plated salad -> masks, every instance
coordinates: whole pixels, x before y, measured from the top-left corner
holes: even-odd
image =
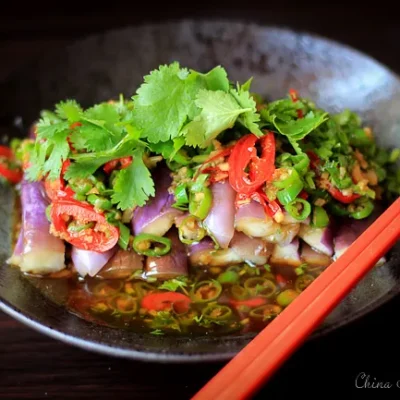
[[[231,81],[223,67],[218,66],[205,73],[185,68],[174,62],[151,71],[131,98],[122,96],[85,107],[72,98],[61,101],[51,110],[43,110],[25,140],[14,139],[8,147],[0,147],[0,174],[4,182],[14,185],[19,195],[13,252],[8,262],[30,278],[68,281],[66,308],[82,317],[101,324],[155,334],[226,334],[230,332],[257,332],[289,305],[326,268],[341,255],[391,201],[400,194],[399,149],[383,149],[377,145],[372,127],[364,126],[359,116],[349,109],[333,115],[292,89],[283,98],[268,101],[251,90],[252,78],[243,83]]]

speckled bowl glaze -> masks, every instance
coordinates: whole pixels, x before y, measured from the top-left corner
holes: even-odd
[[[379,144],[386,146],[400,146],[400,81],[392,72],[369,57],[343,45],[310,35],[286,30],[237,22],[199,21],[183,21],[129,28],[92,36],[44,57],[25,67],[1,86],[0,120],[6,121],[20,115],[27,125],[34,120],[42,108],[51,107],[58,101],[71,97],[86,105],[123,94],[131,97],[146,73],[160,65],[177,60],[184,66],[205,71],[219,64],[224,66],[233,80],[243,81],[253,75],[253,89],[271,100],[286,95],[289,88],[297,88],[302,95],[312,97],[318,105],[334,112],[347,107],[356,111],[374,128]],[[155,337],[93,325],[70,314],[58,303],[66,289],[63,281],[46,299],[38,289],[5,262],[11,251],[10,231],[15,193],[10,189],[2,186],[0,200],[0,309],[31,327],[60,340],[86,349],[111,355],[158,362],[194,362],[230,359],[252,339],[252,335],[239,336],[190,338]],[[397,294],[400,287],[400,249],[398,243],[390,253],[386,264],[371,271],[347,297],[326,319],[310,338],[327,333],[367,313]]]

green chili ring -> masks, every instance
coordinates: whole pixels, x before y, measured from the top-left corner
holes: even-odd
[[[196,243],[202,240],[204,237],[206,233],[205,229],[201,226],[201,223],[199,219],[192,215],[189,215],[183,220],[178,229],[178,233],[180,241],[186,244],[191,244]],[[191,237],[190,239],[185,237],[185,229],[186,227],[187,231],[192,232],[193,231],[193,227],[190,226],[191,223],[197,227],[195,228],[194,229],[196,236],[192,239]]]
[[[300,180],[299,174],[297,172],[294,168],[283,168],[288,170],[288,176],[285,178],[281,180],[273,181],[273,185],[280,189],[284,189],[289,187],[293,185],[296,181]]]
[[[280,293],[279,294],[276,299],[277,303],[281,306],[283,307],[287,307],[291,302],[295,300],[295,298],[300,294],[295,290],[291,289],[287,289]]]
[[[332,201],[327,204],[327,207],[330,213],[336,216],[346,216],[350,215],[350,213],[347,209],[346,207],[335,201]]]
[[[121,294],[117,294],[110,299],[108,300],[108,304],[110,308],[111,308],[116,312],[120,314],[133,314],[137,312],[138,306],[136,299],[127,294],[123,293],[119,293]],[[119,303],[118,305],[118,301],[123,301],[127,302],[128,306],[128,307],[123,309]]]
[[[328,226],[330,220],[328,215],[324,208],[320,206],[314,206],[313,216],[312,225],[318,228],[323,228],[327,226]]]
[[[270,298],[276,293],[277,288],[273,281],[263,278],[257,277],[247,279],[244,283],[244,286],[251,294],[256,295],[261,297]]]
[[[190,195],[189,206],[189,213],[194,216],[202,220],[206,218],[211,208],[212,204],[212,191],[208,187],[204,187],[198,191],[191,191]]]
[[[237,300],[246,300],[250,295],[249,291],[245,288],[240,285],[237,284],[230,287],[230,292],[233,297]]]
[[[214,280],[207,280],[196,283],[193,288],[191,292],[191,296],[192,300],[196,303],[205,303],[213,301],[217,299],[220,295],[222,291],[222,286],[218,281]]]
[[[94,289],[89,288],[90,285],[88,283],[88,291],[94,295],[96,296],[103,297],[116,294],[117,293],[122,289],[123,285],[124,284],[120,281],[115,280],[111,281],[102,281],[97,284],[92,288]]]
[[[295,288],[298,292],[302,292],[304,290],[313,282],[315,278],[311,275],[307,274],[303,274],[296,279],[295,284]]]
[[[150,256],[161,256],[167,254],[171,249],[172,244],[170,239],[163,237],[151,234],[140,234],[134,238],[133,243],[133,247],[136,252],[143,255]],[[151,243],[156,243],[163,245],[163,247],[158,247],[158,246],[151,250]],[[140,246],[144,241],[145,248]],[[150,243],[145,243],[149,241]]]
[[[311,206],[309,202],[301,198],[296,198],[294,201],[284,206],[286,211],[294,218],[298,220],[304,220],[310,215],[311,211]],[[297,206],[300,202],[303,208],[301,212],[299,213]]]
[[[266,321],[275,317],[282,311],[282,307],[278,305],[274,304],[268,304],[255,308],[249,312],[249,317],[258,320]]]
[[[298,180],[294,181],[292,185],[286,188],[282,189],[277,193],[277,197],[280,203],[285,206],[291,203],[295,200],[302,190],[304,186],[300,178]]]
[[[217,280],[222,284],[233,284],[238,282],[239,280],[239,275],[236,271],[232,270],[227,270],[223,272],[217,277]]]
[[[370,215],[374,208],[374,205],[372,201],[368,200],[366,200],[356,206],[356,210],[354,212],[350,212],[350,217],[354,218],[355,219],[362,219],[366,218]]]
[[[215,304],[213,304],[208,306],[203,310],[202,315],[207,319],[213,321],[224,321],[228,319],[232,316],[232,310],[230,307],[223,305]]]

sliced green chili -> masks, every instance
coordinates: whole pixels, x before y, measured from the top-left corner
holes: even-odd
[[[212,194],[211,190],[207,187],[203,187],[200,191],[191,192],[190,196],[189,205],[189,213],[202,220],[206,218],[211,208],[212,202]]]
[[[181,184],[176,187],[176,188],[174,192],[175,198],[175,202],[172,206],[172,207],[183,210],[187,210],[188,208],[189,198],[187,193],[187,189],[185,184]]]
[[[300,179],[299,175],[295,169],[293,168],[288,168],[287,171],[287,177],[281,180],[273,181],[273,185],[280,189],[284,189],[289,187],[295,183]]]
[[[139,298],[143,297],[147,293],[155,290],[155,287],[145,282],[135,282],[134,284],[133,282],[133,287]],[[128,294],[128,291],[131,286],[126,286],[127,284],[132,282],[127,282],[125,285],[124,289]]]
[[[355,206],[355,210],[350,212],[350,217],[351,217],[355,219],[363,219],[369,216],[372,212],[374,208],[374,205],[372,201],[368,199],[360,201]]]
[[[307,288],[314,280],[315,278],[311,275],[307,274],[303,274],[296,279],[295,284],[295,289],[300,292],[301,292]]]
[[[282,310],[282,309],[279,305],[273,304],[268,304],[255,308],[249,312],[249,317],[259,320],[265,321],[273,318],[277,316]]]
[[[299,179],[295,181],[294,181],[292,185],[277,192],[277,197],[280,203],[285,206],[289,204],[295,200],[302,190],[304,186],[301,180]]]
[[[129,240],[130,236],[130,232],[129,228],[125,225],[121,223],[119,223],[119,230],[120,234],[118,242],[119,246],[125,250],[128,248]]]
[[[239,280],[239,274],[236,272],[232,270],[226,271],[225,271],[220,274],[219,275],[217,279],[221,284],[227,283],[230,284],[237,283]]]
[[[247,279],[244,283],[244,287],[253,295],[256,295],[262,297],[270,298],[275,294],[276,290],[276,285],[270,280],[263,278],[257,277]]]
[[[133,247],[136,252],[143,255],[150,256],[161,256],[167,254],[171,249],[171,240],[167,238],[151,234],[139,234],[134,238],[133,243]],[[152,249],[152,244],[154,246]]]
[[[67,229],[68,231],[76,233],[76,232],[80,232],[87,229],[93,228],[95,225],[95,223],[94,222],[90,222],[85,224],[80,224],[76,221],[74,220],[70,222]]]
[[[121,314],[132,314],[136,313],[138,306],[136,300],[128,294],[121,293],[112,297],[108,302],[109,306],[114,310],[114,312]]]
[[[93,188],[96,181],[96,179],[92,176],[93,177],[85,178],[74,178],[69,180],[68,183],[72,190],[76,193],[80,195],[85,195]]]
[[[236,284],[236,285],[231,286],[229,290],[232,296],[237,300],[243,300],[247,299],[250,295],[249,291],[247,289],[240,285]]]
[[[224,321],[228,319],[232,316],[232,310],[230,307],[223,305],[215,304],[211,304],[203,310],[202,314],[206,319],[214,321]]]
[[[304,220],[310,215],[311,211],[311,206],[309,202],[301,198],[297,198],[297,199],[290,203],[285,206],[284,206],[286,211],[294,218],[298,220]],[[301,207],[301,210],[299,210],[299,207]]]
[[[113,281],[103,281],[95,285],[92,290],[90,290],[93,294],[97,296],[104,297],[116,294],[117,293],[122,289],[123,285],[124,284],[120,281],[115,280]]]
[[[113,208],[111,201],[103,197],[99,196],[95,194],[89,194],[91,195],[87,196],[87,200],[90,204],[94,205],[95,208],[102,210],[109,210]]]
[[[277,303],[281,306],[283,307],[287,307],[299,294],[298,292],[292,289],[287,289],[280,293],[279,294],[276,299]]]
[[[328,215],[324,208],[320,206],[314,206],[313,214],[312,225],[318,228],[322,228],[328,226],[330,220]]]
[[[195,303],[204,303],[213,301],[217,299],[220,295],[222,291],[222,286],[218,281],[214,280],[205,280],[207,281],[202,281],[196,284],[193,288],[191,292],[191,297]]]
[[[328,210],[332,215],[339,216],[348,216],[350,213],[346,207],[346,206],[343,205],[336,201],[330,201],[327,205]]]
[[[178,231],[180,241],[186,244],[191,244],[196,243],[202,240],[206,233],[205,229],[201,225],[201,221],[193,215],[189,215],[189,216],[185,218],[179,226]]]

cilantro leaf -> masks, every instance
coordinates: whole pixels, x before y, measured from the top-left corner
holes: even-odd
[[[54,137],[57,133],[62,132],[68,129],[69,127],[69,123],[65,121],[58,122],[54,122],[48,118],[46,117],[41,119],[40,119],[36,126],[37,132],[37,137],[40,139],[50,139]]]
[[[186,277],[182,276],[184,277],[179,277],[168,280],[163,282],[163,283],[160,287],[159,285],[159,289],[162,289],[170,291],[178,291],[176,290],[181,289],[186,293],[187,293],[185,287],[187,286]]]
[[[26,176],[27,180],[32,181],[40,180],[41,176],[42,167],[45,162],[47,152],[48,148],[48,143],[47,141],[43,143],[36,142],[33,149],[30,154],[30,166],[26,170]]]
[[[91,175],[99,168],[104,164],[110,160],[110,158],[106,158],[107,161],[103,161],[106,159],[84,160],[80,160],[76,162],[71,163],[71,164],[66,171],[64,176],[66,180],[77,178],[85,178]]]
[[[56,114],[62,119],[66,119],[71,123],[79,121],[81,117],[83,111],[80,105],[74,100],[67,100],[56,104],[55,110],[56,108]]]
[[[88,109],[84,112],[83,120],[87,121],[117,136],[121,135],[122,128],[116,125],[119,121],[120,117],[115,104],[109,103],[100,103]]]
[[[267,108],[261,111],[261,116],[266,123],[273,129],[286,136],[292,141],[297,141],[302,139],[318,127],[328,119],[328,113],[321,110],[311,110],[301,101],[293,102],[288,99],[282,99],[269,104]],[[299,119],[297,111],[300,109],[304,117]]]
[[[135,148],[143,149],[145,145],[137,139],[140,135],[140,132],[128,125],[126,127],[128,132],[121,141],[111,148],[103,151],[89,153],[75,154],[71,154],[70,157],[74,161],[65,173],[65,179],[77,178],[78,177],[84,178],[94,173],[99,167],[108,162],[115,159],[132,155]]]
[[[139,148],[133,151],[133,161],[127,168],[122,170],[118,173],[114,187],[114,193],[111,198],[112,202],[117,205],[117,207],[123,210],[128,208],[132,208],[136,206],[143,206],[150,196],[154,196],[155,192],[154,182],[148,169],[143,161],[143,149]]]
[[[249,108],[251,110],[245,112],[238,117],[238,121],[251,132],[258,136],[262,136],[264,134],[260,129],[258,124],[260,121],[260,116],[256,108],[256,103],[254,99],[248,91],[243,88],[251,85],[246,82],[241,88],[238,84],[237,90],[232,89],[231,93],[241,107],[245,108]]]
[[[68,131],[63,131],[55,134],[52,139],[48,146],[50,155],[48,159],[44,163],[42,171],[45,173],[49,172],[48,178],[51,180],[57,179],[60,176],[62,164],[68,157],[70,149],[67,141]]]
[[[220,66],[217,66],[205,74],[200,73],[196,71],[191,71],[192,74],[197,76],[201,79],[203,83],[205,88],[212,91],[221,90],[227,92],[229,91],[229,86],[230,86],[226,70]]]
[[[231,94],[220,91],[212,91],[201,89],[198,94],[196,100],[196,104],[201,110],[200,114],[196,117],[183,128],[181,135],[185,136],[187,145],[203,147],[207,147],[209,143],[223,131],[233,127],[239,115],[253,109],[249,108],[242,108]]]
[[[185,69],[180,68],[179,63],[175,62],[168,66],[164,65],[160,66],[158,70],[153,70],[150,74],[144,77],[144,82],[137,91],[137,94],[132,98],[134,101],[134,108],[132,112],[132,118],[133,124],[142,130],[142,137],[147,139],[148,142],[155,143],[177,137],[182,127],[189,115],[193,115],[197,112],[194,106],[194,100],[200,84],[193,76],[189,76],[189,72]]]
[[[116,138],[112,135],[106,130],[92,123],[86,122],[84,121],[80,127],[75,129],[71,135],[71,141],[74,145],[77,150],[98,151],[102,151],[108,149],[112,147],[116,144]]]

